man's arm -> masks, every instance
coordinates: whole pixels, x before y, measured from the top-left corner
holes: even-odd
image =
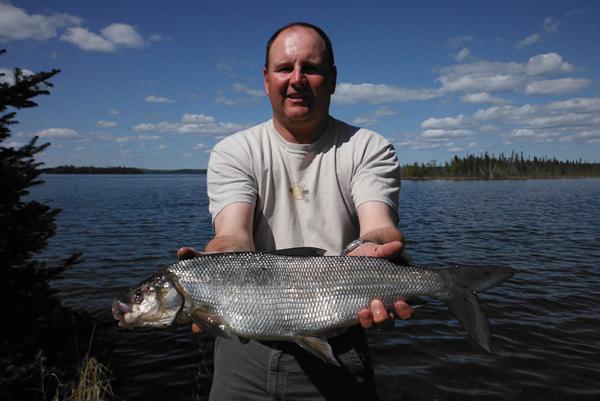
[[[204,252],[222,252],[235,251],[254,250],[253,237],[253,214],[254,206],[248,203],[239,202],[230,204],[224,207],[222,211],[217,215],[214,222],[215,232],[215,237],[206,244]],[[193,248],[183,247],[178,250],[177,254],[178,260],[192,258],[201,254]],[[193,333],[202,333],[202,328],[195,324],[191,324]]]
[[[223,209],[216,217],[214,222],[215,230],[215,237],[205,245],[205,252],[218,252],[233,251],[254,250],[253,235],[253,219],[254,205],[248,203],[238,202],[227,205]]]
[[[357,208],[360,228],[360,239],[372,242],[366,243],[358,247],[348,254],[350,256],[366,256],[392,258],[400,256],[403,250],[404,235],[396,228],[394,213],[387,204],[380,202],[365,202]],[[374,324],[379,324],[391,318],[384,305],[380,300],[372,301],[369,309],[365,308],[358,312],[359,323],[365,328],[369,328]],[[409,318],[412,313],[412,308],[403,300],[397,300],[394,304],[396,315],[403,319]]]

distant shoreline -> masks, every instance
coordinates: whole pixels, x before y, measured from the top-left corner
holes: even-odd
[[[59,166],[55,167],[42,169],[42,173],[53,174],[206,174],[207,169],[176,169],[172,170],[160,169],[145,169],[129,167],[104,167],[84,166],[80,167],[70,166]]]
[[[600,178],[600,163],[567,162],[545,159],[523,160],[519,161],[518,158],[507,164],[507,159],[471,158],[460,160],[456,158],[451,165],[447,164],[443,166],[418,164],[401,166],[401,180],[425,181],[438,180],[471,181],[554,179]],[[64,165],[55,167],[42,169],[42,173],[53,174],[126,174],[130,175],[159,174],[198,174],[203,175],[207,174],[207,169],[148,169],[118,166],[110,167],[80,166]]]
[[[400,180],[407,181],[431,181],[435,180],[456,181],[478,181],[527,180],[558,179],[600,179],[600,176],[594,175],[561,175],[556,176],[517,176],[495,177],[491,179],[482,177],[457,176],[453,177],[447,176],[435,176],[419,177],[403,176]],[[93,171],[56,171],[52,169],[44,169],[43,173],[54,175],[146,175],[179,175],[189,174],[206,175],[206,169],[187,169],[165,170],[139,169],[134,169],[137,171],[106,171],[109,169],[102,171],[99,169]]]

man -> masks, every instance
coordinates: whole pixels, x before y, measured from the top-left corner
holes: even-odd
[[[209,164],[207,182],[215,235],[205,248],[205,252],[252,250],[262,251],[307,246],[323,248],[330,254],[339,254],[346,244],[352,243],[351,249],[345,249],[348,255],[392,257],[401,254],[403,237],[396,227],[399,186],[399,166],[393,147],[382,137],[372,132],[347,125],[329,116],[330,99],[335,90],[337,74],[330,40],[320,28],[304,23],[293,23],[278,30],[269,41],[263,73],[265,91],[270,100],[273,112],[272,120],[226,138],[214,147]],[[330,366],[291,343],[225,340],[218,339],[215,348],[215,371],[210,400],[308,399],[313,400],[354,399],[371,400],[376,398],[364,331],[357,326],[329,341],[343,367]],[[383,304],[375,299],[368,309],[357,311],[360,325],[367,328],[391,318]],[[394,306],[398,317],[408,318],[413,310],[400,299]],[[180,259],[197,254],[190,247],[178,250]]]

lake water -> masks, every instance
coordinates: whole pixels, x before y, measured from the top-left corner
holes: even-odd
[[[432,300],[410,320],[396,322],[394,327],[369,332],[380,395],[383,400],[521,400],[600,399],[600,179],[572,180],[472,181],[405,181],[401,190],[400,225],[407,238],[406,253],[416,265],[440,267],[458,263],[474,265],[506,265],[518,271],[512,279],[480,296],[493,328],[495,354],[487,354],[471,342],[443,304]],[[82,251],[85,259],[54,283],[65,305],[91,313],[98,325],[92,349],[105,354],[113,373],[116,395],[126,400],[205,399],[210,385],[211,338],[191,336],[189,328],[125,330],[117,328],[109,312],[113,297],[159,268],[175,261],[176,248],[185,245],[201,248],[213,235],[207,208],[206,181],[203,175],[44,175],[45,184],[32,191],[32,197],[63,209],[58,219],[58,231],[44,257],[51,259],[64,257],[74,251]]]

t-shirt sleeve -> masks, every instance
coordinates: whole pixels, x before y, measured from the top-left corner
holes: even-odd
[[[381,136],[373,133],[372,135],[365,135],[358,145],[355,150],[355,170],[351,183],[353,200],[356,207],[363,203],[371,201],[378,201],[387,204],[396,214],[397,219],[400,187],[400,169],[399,162],[394,147],[388,140]]]
[[[254,205],[256,201],[257,191],[256,181],[252,174],[252,167],[251,158],[247,147],[240,143],[241,138],[234,136],[224,139],[216,145],[211,152],[207,172],[207,190],[209,201],[209,210],[213,221],[223,208],[229,204],[239,202],[249,203]]]

